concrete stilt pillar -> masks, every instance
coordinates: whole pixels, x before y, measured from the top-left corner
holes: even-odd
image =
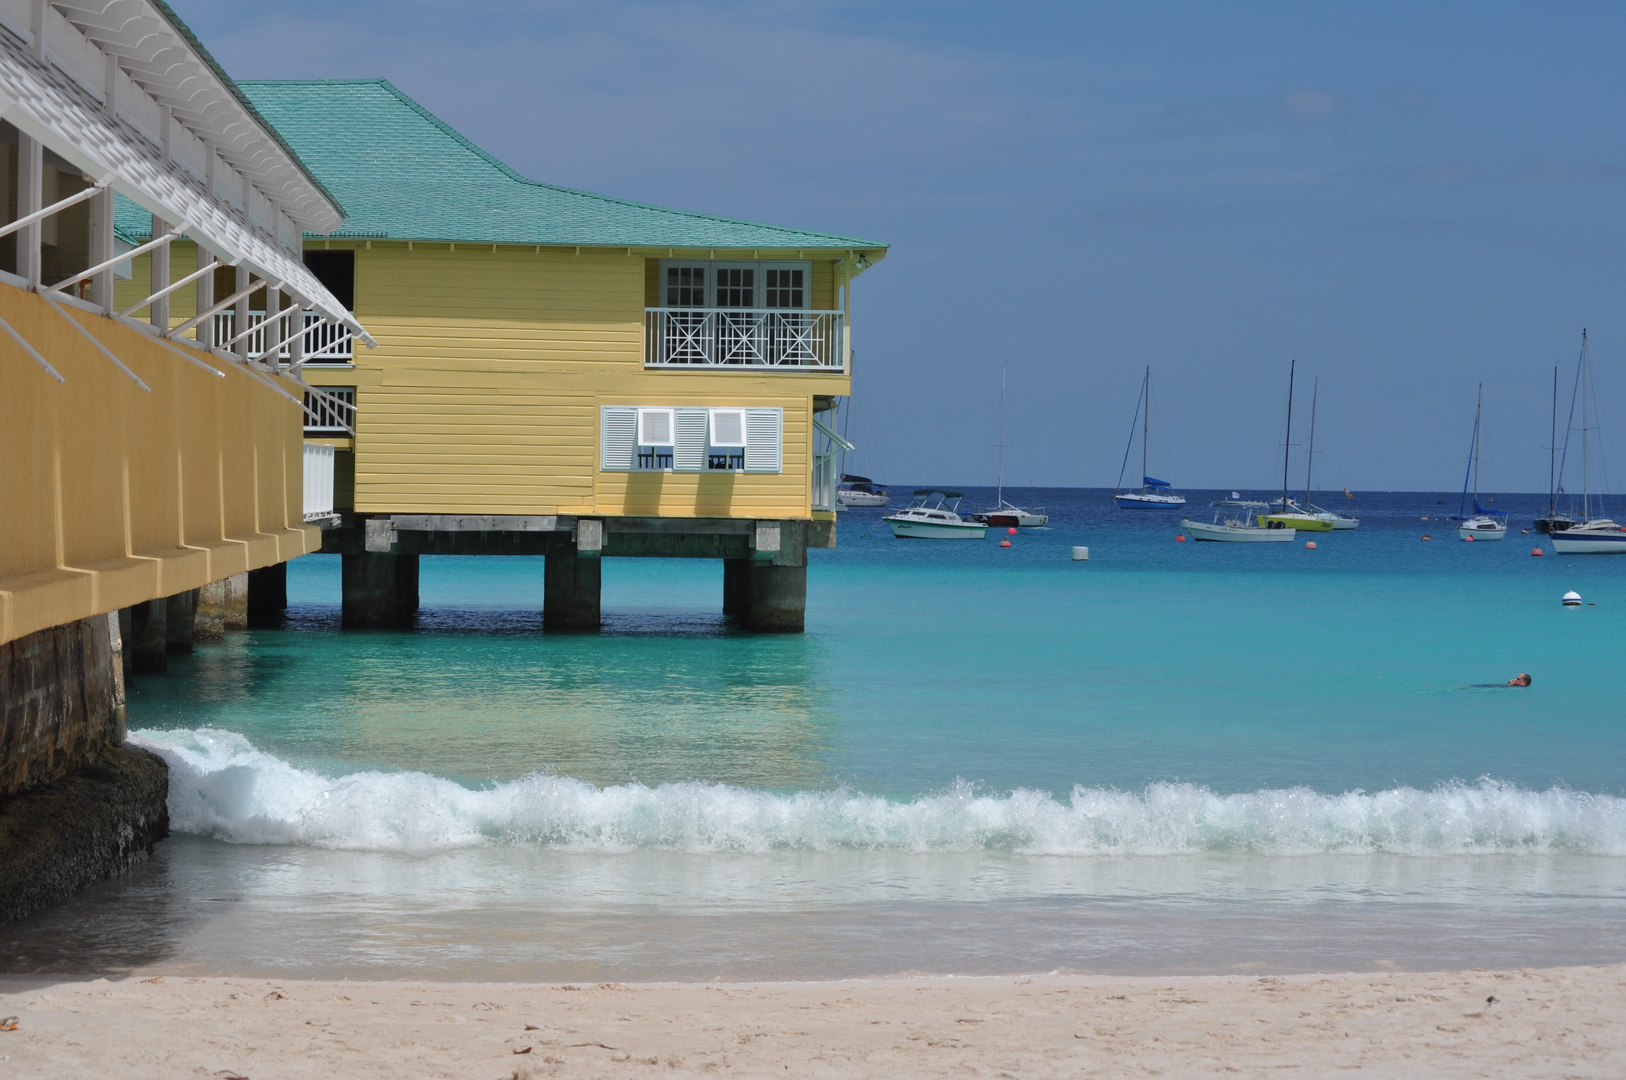
[[[240,573],[224,579],[224,604],[223,627],[226,631],[247,629],[248,591],[248,573]]]
[[[199,590],[191,590],[166,598],[166,651],[170,654],[190,654],[193,649],[193,631]]]
[[[219,641],[224,635],[226,582],[222,580],[205,585],[198,590],[193,629],[193,641]]]
[[[770,554],[763,549],[762,540],[772,532],[765,531],[759,522],[757,556],[749,562],[749,584],[740,618],[742,623],[753,632],[776,633],[800,633],[804,631],[807,577],[806,555],[807,537],[806,521],[782,521],[777,523],[777,548]]]
[[[140,674],[161,673],[167,671],[167,603],[163,598],[134,605],[131,609],[131,636],[125,647],[131,658],[133,672]]]
[[[804,631],[807,583],[807,566],[780,566],[769,563],[750,564],[750,585],[746,611],[741,620],[753,632],[780,633],[800,633]]]
[[[396,563],[395,577],[396,603],[396,618],[399,623],[409,623],[418,613],[420,606],[419,588],[420,570],[420,557],[416,554],[399,554],[394,556]]]
[[[342,625],[347,628],[385,628],[410,623],[418,608],[418,556],[380,553],[360,553],[342,555]]]
[[[561,545],[548,551],[545,557],[543,631],[560,632],[596,631],[601,627],[601,557],[582,557],[574,546]]]
[[[750,559],[724,558],[723,563],[723,615],[728,616],[742,617],[747,613],[750,590]]]
[[[247,610],[249,626],[277,625],[287,606],[287,563],[277,563],[257,570],[251,570],[248,575]]]

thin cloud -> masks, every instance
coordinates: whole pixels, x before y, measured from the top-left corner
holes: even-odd
[[[1377,95],[1379,102],[1392,114],[1400,116],[1416,116],[1426,112],[1432,102],[1432,95],[1424,88],[1416,84],[1407,83],[1389,85],[1378,88]]]
[[[1345,104],[1345,95],[1335,92],[1312,88],[1300,88],[1284,94],[1279,103],[1280,112],[1290,119],[1308,125],[1322,124],[1338,118]]]

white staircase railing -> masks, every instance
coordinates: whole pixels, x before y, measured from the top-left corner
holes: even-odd
[[[355,386],[342,387],[312,387],[327,396],[320,396],[308,392],[304,394],[306,413],[304,433],[308,435],[350,435],[354,430],[356,410],[355,405]]]
[[[784,309],[646,308],[645,339],[645,367],[706,367],[844,370],[845,318],[843,312]]]
[[[347,363],[353,359],[353,345],[348,339],[349,331],[344,325],[329,323],[305,335],[303,355],[323,354],[314,363]],[[264,356],[266,312],[250,310],[249,315],[249,326],[253,331],[248,338],[248,357],[255,360]],[[235,310],[227,309],[213,315],[213,341],[218,343],[229,341],[235,336]],[[286,325],[288,312],[284,312],[283,344],[278,353],[278,360],[290,360],[290,352],[286,344],[291,328]],[[318,312],[304,312],[303,327],[307,328],[323,322],[323,318]]]

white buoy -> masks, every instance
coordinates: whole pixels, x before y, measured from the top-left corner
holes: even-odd
[[[1561,603],[1567,607],[1577,607],[1582,605],[1583,601],[1581,595],[1577,592],[1572,590],[1565,593]]]
[[[1086,546],[1074,546],[1072,549],[1072,561],[1089,561],[1089,548]]]

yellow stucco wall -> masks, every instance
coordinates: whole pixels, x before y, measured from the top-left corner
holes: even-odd
[[[312,385],[356,386],[355,507],[358,512],[655,514],[673,516],[806,517],[811,513],[812,411],[814,397],[850,393],[848,375],[779,372],[644,369],[644,313],[651,251],[582,249],[316,240],[307,247],[356,248],[356,315],[380,343],[375,350],[357,349],[355,371],[306,371]],[[598,471],[599,406],[612,404],[781,406],[785,412],[782,474],[604,473]],[[834,308],[836,271],[830,260],[814,261],[814,306]],[[752,257],[718,251],[716,259]]]
[[[226,377],[215,377],[140,331],[74,308],[69,313],[152,388],[145,393],[38,296],[0,283],[0,314],[65,377],[59,385],[7,336],[0,334],[0,573],[0,641],[181,591],[297,556],[320,546],[320,531],[302,524],[302,412],[297,404],[268,386],[268,379],[225,361],[208,361]]]

